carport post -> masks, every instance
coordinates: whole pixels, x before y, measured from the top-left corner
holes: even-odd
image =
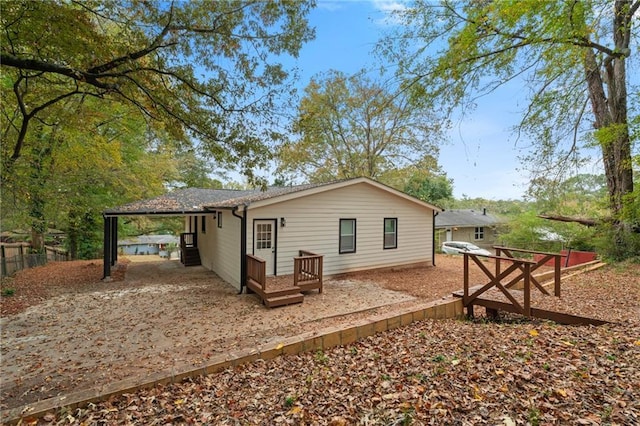
[[[117,245],[118,237],[118,218],[118,216],[111,217],[110,234],[111,232],[111,266],[113,266],[117,263],[118,257],[118,243]]]
[[[103,215],[104,224],[103,247],[103,281],[110,281],[111,259],[112,250],[111,249],[111,244],[112,240],[111,233],[111,218]]]

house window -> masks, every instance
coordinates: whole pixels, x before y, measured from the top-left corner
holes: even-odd
[[[339,252],[340,254],[347,253],[356,253],[356,219],[340,219],[340,225]]]
[[[221,212],[217,212],[217,226],[218,228],[222,228],[222,212],[220,211]]]
[[[484,227],[475,227],[474,238],[476,240],[483,240],[484,238]]]
[[[397,218],[384,218],[384,249],[393,249],[397,248]]]
[[[201,221],[201,231],[203,234],[206,233],[206,216],[202,216]]]

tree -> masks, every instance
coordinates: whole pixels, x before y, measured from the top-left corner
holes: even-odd
[[[275,59],[280,55],[296,55],[304,42],[314,37],[305,17],[312,6],[312,2],[290,1],[236,1],[214,2],[199,0],[184,2],[73,0],[64,2],[17,0],[3,2],[1,15],[0,62],[3,78],[10,81],[10,91],[1,95],[12,108],[3,108],[2,125],[3,153],[3,178],[20,158],[26,145],[38,144],[34,124],[55,125],[58,120],[46,111],[70,99],[95,99],[101,102],[106,112],[116,104],[132,106],[148,123],[162,126],[174,139],[186,141],[193,137],[222,165],[231,165],[251,176],[252,167],[266,163],[269,152],[263,142],[278,138],[278,132],[273,128],[278,117],[273,113],[278,102],[288,100],[288,74]]]
[[[406,88],[417,98],[439,99],[448,106],[450,112],[457,107],[472,105],[475,97],[491,92],[504,83],[517,79],[526,79],[530,89],[530,103],[517,130],[530,134],[535,144],[534,152],[524,159],[529,166],[539,165],[533,176],[560,176],[570,160],[580,161],[579,147],[591,145],[599,146],[607,184],[609,209],[614,219],[625,222],[623,213],[633,191],[632,147],[638,134],[628,127],[638,119],[629,116],[627,63],[631,58],[631,45],[637,33],[639,1],[623,0],[581,1],[569,0],[547,1],[530,0],[487,2],[455,2],[446,0],[437,5],[427,0],[416,0],[413,5],[396,14],[402,25],[380,44],[381,51],[396,62]],[[627,232],[630,224],[624,222],[619,230]]]
[[[53,113],[67,125],[37,126],[38,143],[25,146],[20,162],[16,162],[8,179],[3,182],[2,202],[4,219],[18,216],[16,222],[30,225],[32,232],[32,246],[37,250],[42,248],[47,227],[65,230],[67,237],[65,241],[72,258],[94,258],[102,244],[102,225],[100,215],[105,208],[142,198],[158,195],[164,191],[164,183],[174,176],[174,158],[166,153],[162,146],[172,142],[161,142],[146,130],[145,122],[128,107],[120,105],[104,113],[98,100],[88,99],[84,102],[82,115],[73,114],[78,103],[69,99],[51,108],[47,113]]]
[[[397,187],[406,193],[429,203],[437,205],[441,207],[449,202],[453,201],[453,181],[449,179],[438,165],[436,159],[432,157],[427,157],[401,171],[400,175],[405,175],[404,181],[400,184],[393,185],[393,182],[386,182],[392,186]]]
[[[299,136],[299,140],[283,144],[279,153],[279,172],[300,174],[311,181],[318,182],[361,176],[377,178],[389,170],[403,167],[428,155],[436,155],[442,124],[427,107],[411,105],[407,96],[368,78],[363,71],[350,77],[339,71],[331,71],[326,74],[313,79],[306,89],[292,130]]]

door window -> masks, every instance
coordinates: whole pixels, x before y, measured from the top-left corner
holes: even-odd
[[[263,224],[256,224],[256,248],[259,250],[272,248],[272,223],[265,223]]]

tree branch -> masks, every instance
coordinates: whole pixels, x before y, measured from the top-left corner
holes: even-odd
[[[93,73],[74,69],[67,67],[39,60],[31,59],[22,59],[15,56],[4,53],[0,55],[0,63],[4,66],[10,66],[18,69],[45,72],[49,72],[69,77],[77,81],[84,82],[101,89],[112,90],[117,90],[118,86],[114,84],[105,83],[99,80],[100,76]]]

